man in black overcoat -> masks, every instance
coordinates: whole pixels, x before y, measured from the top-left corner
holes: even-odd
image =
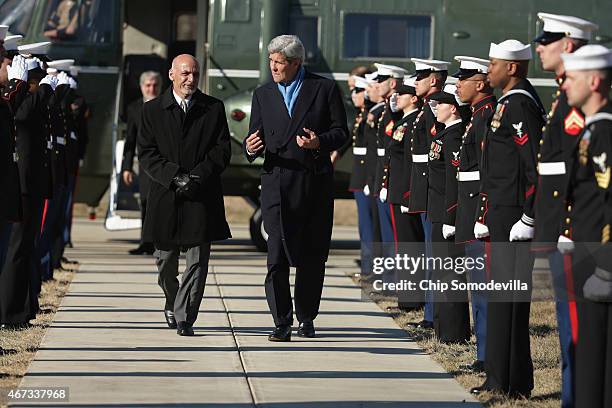
[[[289,279],[289,266],[296,267],[295,294],[296,315],[300,324],[298,335],[312,338],[315,334],[313,321],[317,317],[323,285],[325,265],[328,256],[333,222],[333,169],[329,154],[344,144],[348,138],[347,119],[340,92],[335,82],[306,71],[303,66],[305,52],[301,41],[295,36],[282,35],[273,39],[268,46],[270,66],[273,80],[255,90],[252,103],[249,136],[245,139],[244,147],[247,158],[252,161],[259,156],[265,156],[261,182],[261,205],[264,226],[268,235],[268,272],[265,284],[267,299],[276,327],[269,337],[269,341],[290,341],[293,310]]]
[[[223,103],[219,100],[198,91],[199,65],[193,56],[184,54],[174,58],[169,75],[172,85],[159,97],[145,104],[143,108],[138,144],[141,168],[151,177],[152,181],[147,202],[147,214],[143,231],[144,239],[154,243],[159,273],[159,284],[163,289],[166,299],[164,314],[169,327],[176,328],[179,335],[193,336],[193,328],[204,292],[209,260],[211,242],[226,239],[231,236],[225,216],[223,197],[220,175],[229,163],[231,154],[229,131]],[[186,252],[187,265],[180,287],[178,280],[178,259],[181,251]]]

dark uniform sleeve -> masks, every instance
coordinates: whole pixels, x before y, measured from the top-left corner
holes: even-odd
[[[459,166],[459,155],[462,139],[462,132],[452,132],[454,133],[447,135],[451,137],[446,138],[443,145],[445,162],[445,206],[446,210],[444,224],[455,226],[456,213],[458,202],[458,188],[457,173]]]
[[[349,133],[347,125],[347,121],[345,107],[337,85],[333,82],[328,95],[328,102],[331,118],[329,130],[318,135],[317,135],[320,141],[320,149],[329,152],[339,149],[349,138]]]
[[[14,116],[17,111],[19,107],[23,102],[28,95],[28,86],[26,82],[19,80],[14,79],[9,82],[8,86],[3,89],[2,94],[2,98],[7,104]]]
[[[173,179],[178,173],[180,169],[179,165],[170,161],[162,155],[159,150],[153,127],[151,115],[156,114],[150,109],[146,109],[152,107],[151,103],[143,106],[143,113],[141,119],[140,132],[138,136],[138,145],[140,153],[140,165],[152,179],[166,188],[170,189]]]
[[[214,131],[216,138],[210,149],[206,154],[204,160],[197,165],[190,173],[190,175],[195,175],[200,177],[200,183],[205,183],[206,179],[215,174],[221,174],[228,165],[231,157],[231,150],[229,130],[223,102],[219,102],[213,106],[217,109],[216,127]]]
[[[133,164],[136,148],[138,129],[138,124],[141,118],[137,116],[137,110],[131,106],[128,108],[127,127],[127,131],[123,150],[122,171],[133,171]]]
[[[604,204],[602,209],[604,222],[601,228],[601,246],[592,246],[595,262],[598,267],[612,273],[612,255],[610,241],[610,230],[612,223],[612,187],[611,183],[612,161],[612,125],[603,126],[604,132],[599,132],[591,138],[591,144],[589,150],[589,158],[593,167],[598,192],[601,196]]]
[[[512,135],[515,147],[517,148],[520,156],[522,171],[526,184],[524,193],[525,199],[523,206],[523,214],[527,216],[531,221],[530,226],[533,226],[535,190],[537,185],[537,154],[541,137],[543,122],[541,113],[534,103],[529,100],[526,100],[521,103],[512,104],[507,115],[514,129]]]
[[[256,158],[260,156],[264,153],[266,148],[265,143],[265,132],[263,127],[263,123],[261,115],[261,109],[256,91],[253,94],[251,109],[249,128],[248,135],[244,138],[243,143],[243,150],[246,157],[249,162],[253,162]],[[260,151],[253,155],[249,154],[246,147],[246,141],[248,136],[256,132],[258,130],[260,131],[259,136],[264,143],[264,147]]]

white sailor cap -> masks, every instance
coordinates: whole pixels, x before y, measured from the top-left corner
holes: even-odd
[[[378,75],[378,71],[376,71],[369,74],[365,74],[365,78],[369,85],[370,84],[376,82],[377,79],[379,74]]]
[[[6,36],[4,40],[4,47],[6,51],[16,51],[18,46],[17,47],[17,43],[24,37],[21,35],[9,35],[11,36]]]
[[[18,46],[19,53],[25,56],[31,56],[29,55],[41,57],[42,56],[46,56],[50,48],[51,42],[39,42],[37,43],[27,44]]]
[[[565,53],[561,54],[564,65],[565,71],[594,70],[612,68],[612,51],[606,47],[601,45],[585,45],[577,50],[573,53]]]
[[[598,25],[589,21],[577,17],[544,13],[538,13],[538,18],[543,21],[543,31],[539,36],[534,39],[534,42],[546,45],[565,37],[586,40],[590,40],[593,32],[598,29]]]
[[[0,25],[0,41],[6,40],[5,39],[8,32],[9,26],[5,25]]]
[[[389,77],[399,79],[403,78],[407,72],[407,70],[403,68],[396,66],[378,63],[374,63],[378,71],[378,75],[381,77]]]
[[[366,89],[368,85],[368,80],[367,82],[366,78],[358,76],[353,76],[354,84],[355,88],[364,89]]]
[[[489,57],[504,60],[515,61],[532,60],[532,53],[530,45],[526,45],[517,40],[509,39],[498,44],[492,43],[490,46]]]
[[[458,71],[451,76],[461,79],[468,78],[474,75],[479,74],[487,74],[488,70],[489,60],[474,57],[466,56],[454,56],[456,61],[460,62],[460,66]]]
[[[48,67],[53,68],[54,68],[59,71],[66,71],[66,72],[70,71],[70,69],[74,64],[75,60],[73,59],[63,59],[61,60],[57,60],[51,61],[47,63]]]

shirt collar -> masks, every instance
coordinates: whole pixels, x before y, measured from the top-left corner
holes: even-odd
[[[407,117],[415,112],[418,112],[419,110],[420,109],[417,108],[413,109],[406,113],[404,113],[403,118]]]
[[[445,125],[445,129],[447,129],[454,125],[461,123],[463,121],[460,119],[459,119],[452,121]]]
[[[172,92],[172,93],[179,107],[181,106],[181,102],[183,99],[178,94],[177,95],[173,89]],[[186,103],[187,103],[187,107],[189,107],[192,99],[193,95],[190,95],[189,97],[185,99]]]

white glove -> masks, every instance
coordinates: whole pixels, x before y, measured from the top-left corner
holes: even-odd
[[[484,224],[479,222],[476,222],[473,229],[474,235],[477,239],[481,239],[484,238],[489,237],[489,231],[488,227]]]
[[[365,196],[369,196],[370,194],[370,190],[368,185],[367,185],[363,188],[363,192]]]
[[[68,75],[64,72],[60,72],[57,76],[58,82],[57,86],[62,85],[69,85],[69,79]]]
[[[612,302],[612,273],[599,267],[596,267],[594,274],[587,279],[583,288],[583,293],[586,299],[596,302]]]
[[[455,235],[456,227],[451,225],[443,224],[442,229],[442,234],[444,238],[444,239],[448,239],[453,236]]]
[[[34,57],[26,59],[28,70],[32,70],[40,68],[42,69],[43,65],[44,65],[40,59],[36,57]]]
[[[79,166],[80,168],[83,167],[84,163],[84,161],[85,160],[81,159],[79,161]]]
[[[380,191],[379,195],[379,199],[382,203],[386,202],[387,197],[388,193],[387,188],[382,188]]]
[[[558,239],[557,250],[562,254],[567,254],[572,253],[575,247],[573,240],[570,239],[563,235],[560,235]]]
[[[390,98],[389,101],[391,111],[394,112],[394,113],[399,111],[399,109],[397,103],[398,98],[399,94],[397,93],[393,93]]]
[[[16,79],[24,81],[27,81],[28,75],[28,69],[27,64],[25,60],[21,55],[18,55],[13,58],[11,65],[7,66],[7,72],[9,80]]]
[[[429,99],[428,103],[435,117],[437,117],[437,111],[438,101],[430,100]]]
[[[54,91],[58,84],[58,80],[56,76],[51,75],[47,75],[40,81],[40,85],[44,84],[48,84]]]
[[[518,241],[523,241],[532,239],[534,236],[534,219],[527,216],[523,214],[520,220],[515,223],[511,229],[509,237],[509,242]]]
[[[402,214],[410,213],[409,212],[409,208],[405,206],[400,206],[400,210]]]
[[[69,85],[71,89],[76,90],[78,87],[77,83],[74,78],[70,77],[68,79]]]

